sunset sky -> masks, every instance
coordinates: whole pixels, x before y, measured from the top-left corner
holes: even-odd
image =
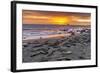
[[[75,25],[90,25],[91,23],[91,14],[89,13],[82,13],[68,12],[60,12],[46,11],[42,11],[28,10],[23,10],[22,13],[22,23],[25,24],[44,24],[48,25],[46,24],[51,25],[68,25],[66,24]]]

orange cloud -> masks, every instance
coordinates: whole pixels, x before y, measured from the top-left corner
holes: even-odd
[[[44,24],[48,25],[46,24],[57,25],[65,25],[70,24],[75,25],[79,24],[77,25],[85,25],[83,24],[87,25],[86,24],[89,25],[90,25],[91,19],[90,20],[91,16],[89,13],[81,13],[67,12],[60,12],[46,11],[41,11],[27,10],[23,10],[22,15],[22,20],[23,22],[21,23],[26,24]]]

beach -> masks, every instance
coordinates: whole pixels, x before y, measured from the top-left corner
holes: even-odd
[[[50,36],[47,38],[43,38],[31,39],[23,40],[22,46],[23,48],[22,50],[23,54],[22,52],[23,59],[21,60],[25,63],[30,62],[41,62],[56,61],[63,61],[78,60],[86,60],[91,59],[91,33],[89,32],[83,32],[78,34],[74,34],[68,33],[68,35],[66,36],[59,36],[63,34],[59,34],[54,37],[50,37]]]

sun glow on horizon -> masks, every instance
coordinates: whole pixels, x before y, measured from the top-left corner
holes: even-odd
[[[54,17],[51,19],[52,23],[60,25],[67,25],[68,24],[70,20],[66,17]]]

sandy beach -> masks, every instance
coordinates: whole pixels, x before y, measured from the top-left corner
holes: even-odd
[[[74,60],[84,60],[91,59],[91,49],[90,45],[91,47],[90,41],[91,43],[91,37],[90,39],[91,35],[90,32],[83,32],[85,33],[81,33],[77,35],[73,35],[62,37],[58,37],[57,35],[54,39],[53,37],[51,38],[44,38],[29,40],[24,40],[23,43],[23,60],[21,60],[25,63],[30,62],[40,62],[55,61],[62,61],[67,60],[65,61]]]

